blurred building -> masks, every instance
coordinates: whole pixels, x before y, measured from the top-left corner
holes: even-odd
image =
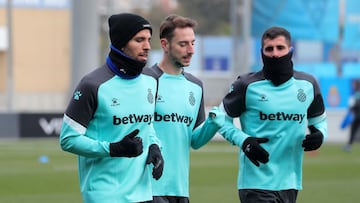
[[[74,23],[72,13],[74,2],[70,0],[46,0],[42,1],[34,0],[0,0],[0,112],[6,112],[10,111],[19,112],[63,112],[68,100],[69,94],[73,80],[72,60],[73,54],[72,39],[74,35],[74,29],[84,29],[84,27],[72,27]],[[165,9],[172,9],[177,7],[177,0],[94,0],[92,1],[77,1],[76,3],[81,4],[86,3],[91,4],[95,1],[97,10],[95,14],[99,19],[103,16],[105,20],[110,14],[137,10],[146,12],[154,6],[161,4]],[[104,30],[107,24],[103,23],[97,31]],[[86,11],[81,11],[83,15],[87,15]],[[13,2],[9,6],[8,2]],[[102,50],[95,50],[99,52]]]
[[[178,0],[0,0],[0,127],[3,131],[0,136],[27,134],[28,129],[33,129],[37,124],[46,129],[58,129],[61,124],[61,118],[73,90],[73,86],[84,73],[90,71],[103,63],[103,59],[97,60],[93,59],[108,53],[107,17],[111,14],[132,11],[141,13],[149,12],[152,16],[158,13],[151,13],[151,8],[160,6],[165,11],[172,11],[178,7]],[[248,66],[252,72],[261,68],[260,51],[259,40],[250,35],[250,16],[255,14],[249,12],[256,1],[248,0],[231,0],[233,4],[229,13],[232,17],[233,36],[197,36],[197,49],[193,58],[191,66],[188,70],[202,79],[204,83],[205,97],[206,104],[210,106],[219,104],[220,100],[227,92],[230,84],[238,74],[249,71]],[[315,40],[294,39],[294,45],[297,49],[294,58],[297,69],[312,73],[319,79],[329,112],[328,111],[332,135],[340,134],[336,124],[340,122],[345,111],[347,97],[352,93],[350,88],[352,80],[360,78],[359,30],[359,1],[353,0],[347,0],[347,7],[340,10],[344,12],[340,17],[344,27],[345,33],[344,40],[349,35],[346,45],[358,45],[355,50],[340,49],[341,42],[325,43],[320,40]],[[152,50],[149,61],[150,65],[159,61],[162,54],[162,50]],[[281,3],[288,3],[291,7],[296,9],[300,8],[286,1],[277,1]],[[311,14],[318,14],[318,7],[313,8]],[[294,19],[298,20],[299,12],[288,11],[295,14]],[[9,117],[8,112],[18,113]],[[324,19],[322,15],[314,15],[320,19]],[[337,0],[327,1],[334,4]],[[28,127],[24,127],[23,123],[28,123]],[[6,2],[13,2],[10,7]],[[333,136],[333,141],[340,137]],[[264,0],[260,6],[266,5]],[[102,42],[103,47],[96,44]],[[306,26],[305,34],[309,33]],[[289,22],[297,28],[294,22]],[[320,3],[315,0],[312,4]],[[266,2],[271,5],[275,2]],[[282,20],[291,18],[278,18]]]
[[[164,10],[172,10],[178,7],[178,0],[78,0],[74,1],[68,0],[0,0],[0,113],[11,109],[17,112],[63,112],[71,92],[80,77],[103,63],[104,59],[109,50],[107,38],[107,17],[114,13],[134,11],[139,12],[151,12],[152,8],[160,5]],[[213,94],[205,94],[205,99],[208,105],[217,105],[220,99],[227,91],[230,82],[240,73],[250,71],[246,68],[250,65],[253,72],[261,68],[259,40],[250,36],[239,40],[237,36],[244,36],[250,32],[239,31],[233,36],[198,36],[196,51],[191,66],[188,70],[203,79],[205,91]],[[300,39],[294,39],[295,52],[294,59],[298,69],[311,73],[319,77],[334,78],[338,77],[340,72],[354,77],[360,75],[360,73],[354,74],[359,68],[359,51],[348,51],[341,57],[339,53],[339,42],[324,42],[320,40],[306,40]],[[157,62],[161,56],[161,50],[154,50],[150,54],[149,66]],[[251,10],[250,6],[239,5],[242,11]],[[311,14],[318,10],[318,6],[314,6],[307,12]],[[334,9],[338,11],[337,1],[331,1]],[[9,11],[11,16],[11,26],[7,26]],[[246,24],[238,19],[232,25]],[[334,13],[326,11],[324,4],[319,4],[325,13]],[[341,67],[337,64],[343,61],[350,62]],[[242,26],[242,30],[249,29],[250,24]],[[301,8],[288,3],[289,8]],[[301,34],[308,34],[309,26]],[[9,8],[7,2],[14,2]],[[253,18],[257,16],[256,12],[252,12]],[[279,24],[284,19],[279,17]],[[11,38],[7,35],[11,30]],[[329,31],[323,33],[338,33]],[[252,2],[253,7],[258,5]],[[284,12],[292,9],[283,9]],[[299,20],[296,14],[294,19]],[[93,58],[102,58],[97,61]],[[91,7],[85,6],[92,3]],[[242,19],[251,14],[246,14]],[[329,29],[330,25],[323,28]],[[299,35],[294,33],[294,38]],[[253,23],[258,21],[252,19]],[[317,5],[317,1],[312,3]],[[344,101],[341,106],[345,106]]]
[[[99,13],[102,14],[107,14],[117,12],[115,13],[122,12],[133,11],[135,10],[148,11],[153,7],[159,5],[161,5],[162,8],[166,10],[172,10],[176,8],[177,8],[178,4],[177,0],[120,0],[122,1],[116,0],[100,0],[98,1],[99,5]]]
[[[16,111],[56,111],[63,108],[64,94],[67,90],[69,81],[70,63],[70,6],[68,0],[48,1],[35,1],[25,0],[23,1],[13,1],[13,4],[9,7],[6,1],[0,1],[0,42],[1,46],[0,53],[0,111],[6,111],[11,104]],[[9,29],[11,29],[11,38],[8,37]],[[10,105],[8,104],[10,97],[13,97]],[[14,90],[9,94],[8,89]],[[11,22],[7,16],[11,15]],[[8,26],[9,21],[12,26]]]

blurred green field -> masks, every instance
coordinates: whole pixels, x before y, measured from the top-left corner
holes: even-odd
[[[0,203],[60,203],[67,202],[72,203],[81,202],[77,172],[77,160],[76,156],[60,150],[57,139],[28,139],[24,140],[0,140]],[[340,145],[326,144],[318,152],[306,154],[304,162],[304,189],[299,194],[298,203],[321,203],[358,202],[360,181],[360,145],[355,145],[352,152],[348,153],[342,151]],[[237,148],[225,142],[212,142],[199,150],[192,152],[191,156],[190,192],[192,203],[234,203],[239,202],[236,189],[237,157]]]

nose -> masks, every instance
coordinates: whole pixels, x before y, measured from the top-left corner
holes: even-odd
[[[276,58],[280,57],[281,53],[278,49],[274,49],[272,53],[271,54],[272,57],[276,57]]]
[[[194,45],[190,44],[187,48],[187,52],[193,54],[194,52]]]
[[[151,49],[151,45],[150,41],[146,41],[144,44],[143,48],[147,50],[150,50]]]

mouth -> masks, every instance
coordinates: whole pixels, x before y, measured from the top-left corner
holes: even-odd
[[[182,59],[186,62],[190,62],[192,57],[191,55],[189,56],[182,57],[184,58]]]
[[[147,60],[148,58],[148,54],[147,53],[143,53],[138,55],[138,59],[143,60]]]
[[[148,57],[148,53],[141,53],[140,52],[139,57]]]

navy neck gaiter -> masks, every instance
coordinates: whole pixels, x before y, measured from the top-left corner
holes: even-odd
[[[110,46],[111,50],[108,57],[107,56],[106,62],[107,64],[114,73],[122,78],[127,79],[132,79],[138,77],[142,71],[146,64],[146,62],[139,61],[129,57],[125,53],[111,45]]]

